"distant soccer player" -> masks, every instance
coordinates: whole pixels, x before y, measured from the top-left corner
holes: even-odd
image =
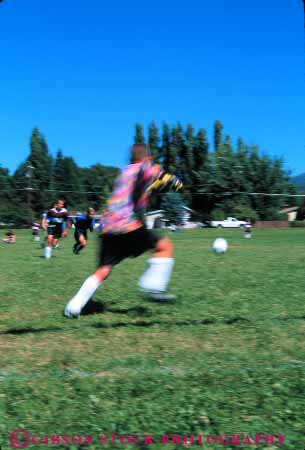
[[[95,273],[87,278],[77,293],[66,305],[64,313],[67,317],[78,317],[82,310],[96,290],[110,274],[114,266],[126,258],[139,256],[148,250],[153,250],[153,255],[148,261],[149,266],[139,281],[139,286],[144,293],[150,297],[160,300],[168,300],[174,297],[166,294],[166,292],[174,263],[173,254],[173,243],[167,238],[161,238],[146,228],[143,219],[143,210],[147,206],[149,198],[154,189],[169,187],[179,190],[183,185],[175,176],[164,173],[158,165],[153,163],[148,154],[148,150],[145,145],[137,144],[132,147],[131,154],[131,164],[127,165],[116,181],[113,193],[108,201],[108,206],[103,218],[103,226],[101,234],[101,249],[99,266]]]
[[[78,255],[80,252],[87,244],[88,237],[87,236],[87,230],[89,229],[91,233],[94,229],[95,223],[95,217],[94,219],[95,212],[94,208],[89,207],[86,214],[81,214],[76,216],[72,221],[75,227],[74,237],[76,241],[73,247],[73,253]]]
[[[68,216],[68,212],[66,208],[64,208],[64,201],[59,199],[55,204],[53,208],[52,208],[47,212],[47,216],[45,220],[45,224],[47,225],[47,243],[45,247],[45,258],[47,259],[51,258],[52,251],[52,247],[55,248],[57,244],[62,235],[66,235],[67,233],[65,228],[65,224]]]
[[[244,237],[247,238],[251,238],[252,236],[252,225],[250,219],[247,219],[246,224],[244,226]]]
[[[36,222],[33,222],[32,225],[32,229],[31,227],[33,241],[39,242],[40,240],[40,235],[39,237],[40,229],[40,224]]]

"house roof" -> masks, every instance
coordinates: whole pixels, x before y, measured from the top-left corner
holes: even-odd
[[[156,215],[156,214],[160,214],[164,213],[164,210],[156,210],[154,211],[150,211],[145,213],[145,216]]]
[[[145,213],[145,216],[148,216],[158,214],[163,214],[165,211],[161,209],[157,210],[151,211]],[[188,212],[193,213],[194,211],[192,209],[187,207],[188,206],[182,206],[182,209]]]
[[[182,206],[182,208],[189,212],[195,212],[190,208],[189,208],[186,206]]]
[[[281,210],[280,209],[280,213],[288,213],[297,211],[300,208],[296,206],[294,207],[288,207]]]

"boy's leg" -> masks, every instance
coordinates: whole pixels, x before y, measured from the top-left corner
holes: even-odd
[[[83,234],[81,232],[78,237],[78,241],[77,242],[74,246],[73,252],[76,254],[79,254],[82,249],[86,246],[87,242]]]
[[[44,249],[44,255],[46,259],[50,259],[52,254],[52,248],[54,237],[53,235],[48,235],[47,237],[47,241],[46,245]]]
[[[148,261],[149,267],[142,276],[139,281],[139,285],[143,292],[147,292],[150,296],[160,300],[173,300],[174,296],[165,293],[167,289],[174,264],[173,251],[173,243],[167,238],[162,238],[156,243],[153,255]]]
[[[77,293],[68,303],[65,309],[64,314],[69,317],[78,317],[86,304],[97,289],[110,274],[114,265],[118,264],[125,257],[122,253],[121,242],[120,238],[115,236],[103,236],[100,242],[101,246],[99,258],[99,267],[94,274],[87,278]]]
[[[70,300],[66,306],[64,311],[64,315],[68,317],[75,318],[79,316],[82,310],[87,303],[98,288],[102,283],[109,275],[112,269],[112,266],[103,266],[97,269],[95,273],[87,278],[79,290],[74,297]]]

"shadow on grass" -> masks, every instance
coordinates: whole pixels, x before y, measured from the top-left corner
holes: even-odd
[[[35,257],[33,258],[46,259],[45,256],[41,255],[36,255],[32,257]],[[50,259],[57,258],[57,256],[56,255],[52,255],[52,258],[48,258]]]
[[[83,316],[108,312],[116,314],[124,314],[134,316],[145,316],[150,317],[154,313],[150,309],[142,306],[141,305],[129,308],[120,308],[112,307],[100,301],[97,302],[91,299],[84,308],[81,314]]]
[[[196,326],[223,325],[227,325],[231,326],[238,325],[242,326],[251,324],[253,325],[270,320],[282,321],[293,320],[305,320],[305,316],[292,316],[290,317],[274,317],[260,320],[250,319],[243,317],[233,317],[226,319],[195,319],[170,321],[168,320],[152,320],[148,321],[140,320],[133,322],[123,321],[110,323],[104,323],[102,322],[89,324],[87,323],[83,326],[98,329],[108,329],[130,327],[142,327],[146,328],[158,325],[165,326]],[[7,330],[0,331],[0,335],[21,335],[34,333],[53,332],[61,332],[79,330],[79,327],[71,326],[38,328],[34,328],[30,327],[16,328],[11,328]],[[125,309],[107,308],[102,304],[98,307],[94,301],[92,306],[90,306],[90,310],[82,315],[96,314],[96,311],[92,312],[96,307],[99,314],[103,311],[113,312],[117,312],[121,314],[126,314],[147,315],[146,309],[141,306]],[[73,319],[67,319],[67,321],[73,322]]]

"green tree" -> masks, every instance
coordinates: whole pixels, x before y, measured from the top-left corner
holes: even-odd
[[[159,163],[160,161],[159,140],[159,135],[158,128],[155,122],[153,121],[152,121],[149,126],[148,133],[148,144],[150,151],[151,155],[153,158],[154,162]]]
[[[165,122],[164,121],[162,128],[162,143],[161,148],[162,160],[162,164],[165,171],[167,172],[169,171],[170,161],[170,146],[171,142],[170,129],[169,125]]]
[[[214,151],[217,151],[220,147],[222,143],[222,131],[223,127],[222,123],[218,120],[217,119],[214,123]]]
[[[183,129],[180,123],[179,123],[172,128],[171,137],[171,142],[169,148],[169,163],[168,170],[169,172],[178,176],[183,179],[183,159],[181,156],[183,149],[184,142]]]
[[[188,123],[185,133],[185,137],[184,142],[181,143],[182,147],[180,151],[180,171],[184,185],[183,194],[182,194],[186,204],[191,205],[192,203],[192,190],[194,179],[194,151],[195,143],[196,139],[194,135],[194,129],[192,125]]]
[[[27,178],[30,178],[28,184],[34,189],[31,193],[31,205],[33,210],[38,214],[44,209],[45,205],[49,203],[51,196],[49,190],[50,190],[52,174],[52,157],[49,152],[47,144],[43,135],[39,132],[38,128],[34,128],[30,140],[30,154],[26,161],[27,172],[26,173]]]
[[[80,176],[79,169],[72,157],[64,157],[60,149],[57,153],[55,161],[53,177],[53,185],[56,192],[56,197],[62,197],[66,201],[66,205],[70,208],[73,207],[77,207],[84,202],[84,196],[83,189],[80,182]]]
[[[185,139],[184,148],[185,148],[184,155],[184,168],[186,176],[188,180],[189,184],[191,184],[192,178],[192,174],[195,167],[194,164],[194,150],[196,143],[196,139],[194,135],[194,129],[192,125],[188,123],[185,135]]]
[[[209,213],[212,207],[213,196],[207,194],[211,189],[210,182],[211,184],[211,175],[208,151],[209,144],[208,143],[205,130],[200,128],[195,138],[195,143],[193,151],[194,167],[193,173],[192,194],[192,200],[191,205],[192,209],[196,211],[201,219],[202,220],[209,220]]]
[[[166,219],[168,224],[173,224],[178,225],[182,223],[184,212],[183,208],[184,204],[181,194],[173,192],[170,192],[162,195],[161,206],[162,210],[164,210]]]
[[[106,203],[111,192],[113,187],[114,181],[117,176],[119,172],[119,169],[112,167],[107,167],[100,164],[96,164],[88,168],[84,168],[80,169],[81,178],[83,187],[87,191],[84,208],[91,206],[98,210],[103,209],[106,205]]]
[[[19,204],[17,198],[14,194],[12,183],[12,178],[10,177],[8,169],[4,168],[0,166],[0,222],[6,223],[11,223],[18,224],[24,222],[24,215],[20,218],[19,211]]]
[[[140,123],[136,123],[135,126],[135,132],[134,143],[137,144],[145,144],[145,141],[143,127]]]
[[[19,205],[22,205],[28,210],[26,215],[28,222],[32,221],[35,217],[39,217],[46,204],[48,203],[51,195],[49,191],[50,190],[52,173],[52,157],[48,150],[47,144],[44,138],[39,131],[38,128],[34,128],[30,138],[30,152],[25,162],[21,163],[15,172],[12,178],[12,182]]]
[[[208,154],[208,148],[209,146],[206,135],[206,131],[202,128],[200,128],[196,136],[193,149],[194,170],[198,172],[203,170],[207,160]]]
[[[305,197],[304,197],[298,209],[297,213],[296,220],[301,221],[301,220],[305,220]]]

